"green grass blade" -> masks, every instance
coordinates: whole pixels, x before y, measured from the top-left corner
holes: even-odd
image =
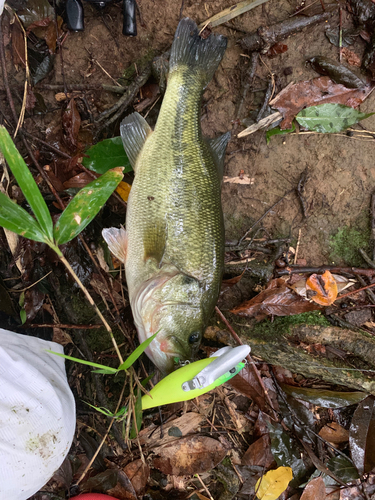
[[[15,233],[35,241],[43,242],[47,242],[47,237],[38,223],[28,212],[8,198],[5,194],[0,192],[0,226],[5,228]]]
[[[134,351],[124,362],[124,363],[119,366],[118,370],[126,370],[130,368],[134,363],[141,355],[156,336],[158,332],[157,332],[149,338],[140,345]]]
[[[109,373],[114,374],[115,374],[119,371],[117,369],[113,368],[103,365],[88,361],[73,357],[60,353],[55,352],[50,350],[46,350],[46,352],[53,354],[72,361],[78,362],[78,363],[90,366],[104,370]]]
[[[82,164],[87,168],[97,173],[102,174],[115,167],[123,167],[123,173],[133,171],[124,149],[121,136],[117,136],[117,137],[106,139],[94,145],[85,152],[86,157],[83,157]]]
[[[15,178],[38,221],[41,228],[45,234],[47,239],[52,241],[53,235],[53,226],[52,219],[47,206],[33,177],[29,169],[18,151],[5,127],[0,126],[0,148]]]
[[[66,208],[60,217],[54,229],[54,236],[57,244],[64,244],[76,237],[94,218],[121,181],[123,177],[122,168],[116,168],[107,172],[99,178],[90,183],[79,191]]]

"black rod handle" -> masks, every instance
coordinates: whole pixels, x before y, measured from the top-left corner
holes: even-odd
[[[66,0],[66,16],[68,29],[74,31],[84,31],[84,15],[83,6],[81,0]]]
[[[136,13],[136,0],[123,0],[123,28],[122,33],[126,36],[137,36]]]

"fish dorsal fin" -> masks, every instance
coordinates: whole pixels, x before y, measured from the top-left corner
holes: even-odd
[[[231,136],[231,132],[228,132],[218,137],[213,139],[205,139],[213,155],[215,163],[217,167],[218,172],[220,181],[221,181],[223,177],[224,167],[224,161],[226,148],[229,140]]]
[[[120,131],[123,144],[125,151],[134,170],[136,169],[136,163],[140,152],[147,138],[152,132],[151,128],[143,117],[139,113],[135,112],[127,116],[122,122],[120,126]]]
[[[144,260],[146,261],[149,259],[155,259],[158,267],[161,267],[162,260],[165,253],[167,237],[167,227],[165,221],[156,221],[152,225],[147,228],[147,232],[144,238]]]
[[[120,229],[112,227],[113,228],[107,228],[102,230],[102,235],[108,246],[111,253],[119,260],[125,264],[127,251],[127,246],[128,240],[127,233],[125,229],[121,227]]]

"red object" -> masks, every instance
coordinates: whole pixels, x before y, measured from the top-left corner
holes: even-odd
[[[71,500],[119,500],[114,497],[99,493],[85,493],[71,498]]]

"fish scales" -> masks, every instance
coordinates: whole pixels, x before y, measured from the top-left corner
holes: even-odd
[[[128,201],[126,231],[113,229],[103,231],[103,235],[114,253],[124,261],[130,301],[135,322],[141,342],[158,331],[157,336],[146,352],[163,373],[173,370],[175,359],[191,359],[197,350],[206,324],[213,311],[219,294],[224,264],[224,229],[220,195],[223,160],[229,134],[210,143],[202,136],[200,121],[201,100],[204,89],[210,80],[225,51],[226,41],[225,37],[211,35],[207,40],[200,39],[195,23],[187,18],[180,21],[172,47],[168,85],[153,133],[143,117],[135,113],[126,118],[120,127],[124,146],[136,172]]]

